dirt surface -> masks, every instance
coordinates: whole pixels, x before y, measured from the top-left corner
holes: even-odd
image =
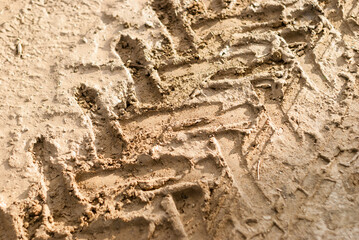
[[[223,239],[358,239],[359,233],[359,5],[358,0],[285,0],[279,1],[189,0],[1,0],[0,5],[0,123],[0,239]]]

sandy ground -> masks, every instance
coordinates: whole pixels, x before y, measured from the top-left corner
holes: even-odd
[[[359,0],[285,0],[279,1],[183,0],[1,0],[0,5],[0,157],[0,240],[24,239],[304,239],[359,239],[359,16]]]

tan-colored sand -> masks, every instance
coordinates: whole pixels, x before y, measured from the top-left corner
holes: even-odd
[[[0,240],[23,239],[321,239],[359,239],[359,73],[359,2],[355,0],[292,0],[270,1],[197,0],[1,0],[0,5],[0,157]]]

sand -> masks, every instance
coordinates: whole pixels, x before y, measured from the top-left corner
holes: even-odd
[[[227,239],[358,239],[359,231],[359,5],[358,0],[284,0],[278,1],[188,0],[2,0],[0,4],[0,123],[0,240],[23,239]]]

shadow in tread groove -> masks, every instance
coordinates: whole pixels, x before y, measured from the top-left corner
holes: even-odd
[[[16,231],[15,230],[14,223],[10,215],[5,212],[1,207],[0,209],[0,240],[8,240],[17,239]]]
[[[176,6],[176,1],[170,0],[154,0],[152,6],[153,10],[155,11],[159,19],[162,23],[167,28],[170,33],[176,48],[176,51],[181,54],[187,54],[192,52],[193,53],[195,49],[193,43],[193,39],[189,33],[189,27],[185,23],[182,18],[179,17],[179,6]]]
[[[84,113],[88,115],[91,121],[94,137],[92,140],[95,144],[90,143],[89,150],[89,155],[93,157],[97,155],[101,155],[105,157],[114,158],[118,158],[121,156],[124,143],[121,138],[117,129],[115,129],[116,126],[112,125],[109,118],[105,115],[106,111],[102,103],[98,100],[99,94],[97,90],[86,86],[85,84],[81,84],[75,93],[75,97],[80,107],[83,109]]]
[[[154,104],[158,103],[162,98],[161,94],[159,90],[158,86],[155,85],[156,81],[154,76],[155,72],[151,63],[148,59],[150,54],[146,52],[146,48],[137,38],[133,40],[130,36],[122,35],[116,46],[116,50],[124,64],[130,71],[133,78],[136,96],[141,103]],[[134,103],[128,102],[126,104],[126,108],[128,108]]]
[[[208,236],[207,229],[207,225],[205,220],[204,215],[201,209],[202,206],[200,205],[204,203],[204,196],[202,190],[195,188],[189,188],[172,194],[173,196],[173,201],[175,202],[176,208],[178,212],[185,231],[188,236],[188,239],[204,239]]]
[[[46,203],[50,210],[52,218],[56,222],[61,222],[66,225],[78,224],[81,222],[80,218],[81,218],[84,207],[75,196],[72,195],[72,190],[70,186],[70,180],[65,178],[64,171],[60,164],[56,164],[51,157],[54,153],[54,147],[43,138],[39,138],[33,147],[34,158],[41,172],[45,179],[45,187],[47,192]]]

